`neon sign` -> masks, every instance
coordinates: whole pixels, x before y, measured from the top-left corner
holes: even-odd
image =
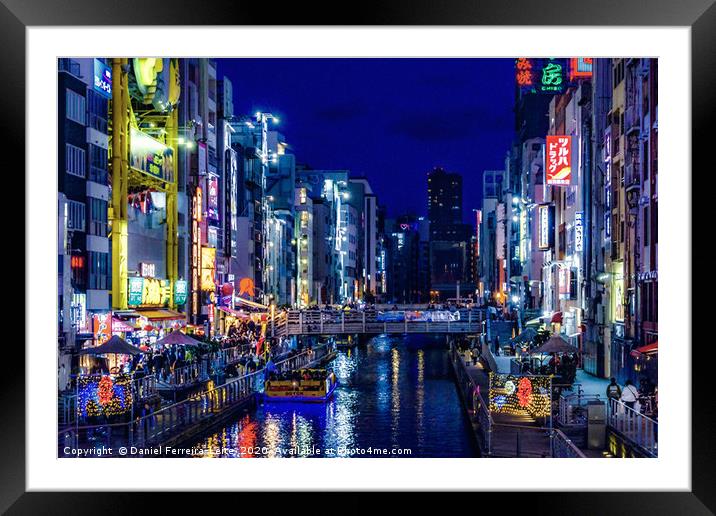
[[[533,86],[534,84],[533,65],[531,60],[526,58],[518,58],[516,61],[516,79],[518,86],[522,87]]]

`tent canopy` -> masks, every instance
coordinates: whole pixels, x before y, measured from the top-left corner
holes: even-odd
[[[568,353],[576,353],[578,352],[577,348],[571,345],[558,334],[553,334],[546,342],[534,351],[535,354]]]
[[[201,342],[177,330],[170,333],[157,341],[155,345],[200,345]]]
[[[142,351],[128,343],[123,339],[116,335],[114,335],[106,342],[99,346],[84,349],[79,352],[80,355],[91,355],[114,354],[123,354],[134,355],[141,354]]]

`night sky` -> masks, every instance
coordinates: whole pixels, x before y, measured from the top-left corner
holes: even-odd
[[[277,128],[285,137],[298,162],[316,169],[349,169],[353,175],[367,176],[380,204],[387,206],[389,217],[408,212],[427,215],[427,172],[437,165],[464,176],[464,221],[473,223],[471,209],[480,205],[482,170],[504,169],[504,160],[513,135],[514,72],[512,59],[222,59],[218,60],[218,79],[226,76],[233,82],[235,115],[267,111],[281,118]]]

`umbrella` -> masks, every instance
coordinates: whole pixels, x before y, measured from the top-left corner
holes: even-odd
[[[160,346],[163,345],[193,345],[197,346],[202,343],[197,340],[188,336],[180,331],[173,331],[156,342],[156,345]]]
[[[567,342],[558,334],[553,334],[547,341],[532,353],[539,354],[576,353],[578,352],[577,348],[571,345]]]
[[[528,342],[533,340],[537,335],[537,331],[532,328],[527,328],[509,342],[517,343]]]
[[[84,355],[121,354],[137,355],[142,353],[138,348],[130,344],[123,339],[116,335],[114,335],[106,342],[98,346],[84,349],[79,352],[79,354]]]

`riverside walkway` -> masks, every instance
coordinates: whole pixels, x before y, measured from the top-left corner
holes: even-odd
[[[492,413],[487,402],[489,394],[489,370],[485,366],[483,360],[467,363],[463,355],[453,346],[449,352],[457,380],[458,386],[483,455],[489,457],[582,457],[586,456],[561,431],[550,427],[528,415]]]
[[[221,385],[196,394],[186,400],[161,408],[155,412],[128,422],[66,427],[58,432],[58,457],[76,456],[69,450],[78,449],[132,447],[141,448],[172,445],[187,441],[211,427],[220,423],[239,409],[255,402],[256,396],[263,389],[264,369],[232,379]],[[335,353],[331,346],[323,345],[275,363],[276,371],[281,372],[312,367],[329,360]]]

